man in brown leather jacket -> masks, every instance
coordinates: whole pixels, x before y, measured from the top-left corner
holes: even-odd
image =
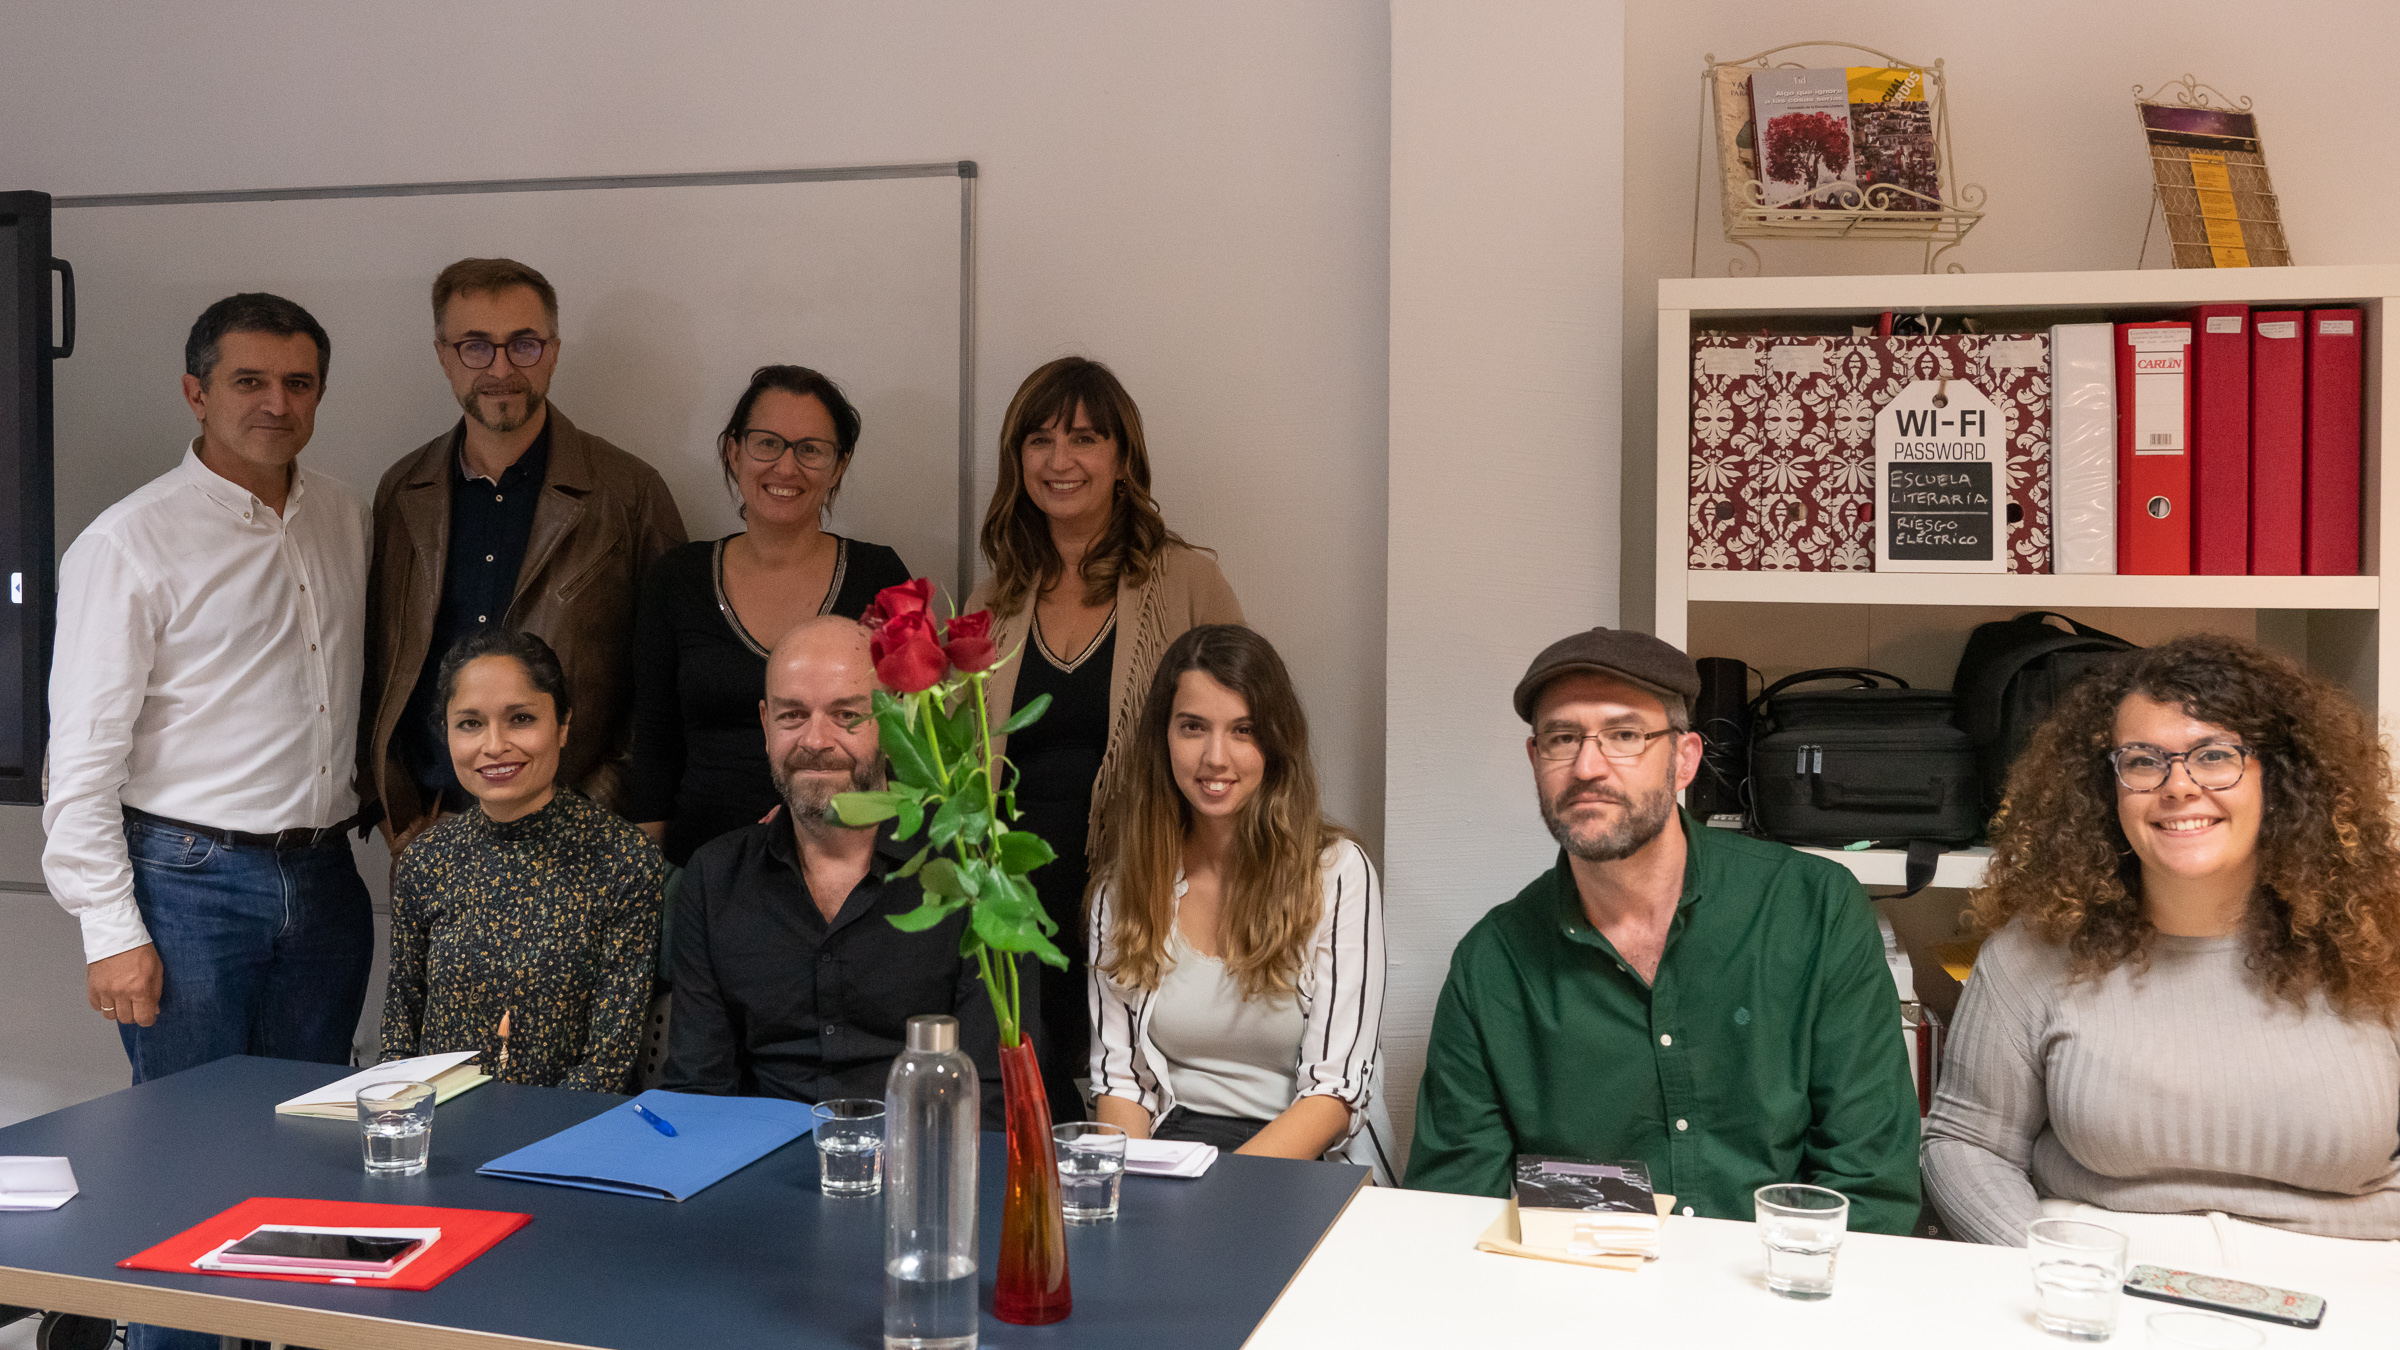
[[[507,259],[465,259],[446,268],[434,282],[435,351],[465,414],[457,425],[404,457],[385,474],[375,496],[360,755],[365,795],[382,803],[385,834],[396,853],[445,811],[464,807],[434,694],[436,668],[451,644],[487,626],[508,626],[540,635],[559,653],[576,714],[560,763],[560,779],[615,810],[629,724],[631,677],[628,655],[641,576],[653,559],[687,539],[677,508],[659,473],[640,459],[573,425],[546,397],[560,351],[555,290],[537,270]]]

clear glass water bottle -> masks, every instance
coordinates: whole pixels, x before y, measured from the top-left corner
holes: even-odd
[[[976,1217],[981,1085],[974,1062],[958,1048],[958,1022],[949,1016],[919,1016],[908,1019],[906,1050],[894,1060],[887,1084],[886,1110],[887,1148],[884,1339],[885,1350],[975,1350],[978,1340]]]

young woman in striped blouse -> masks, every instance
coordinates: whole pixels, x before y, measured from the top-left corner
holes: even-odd
[[[1141,1138],[1196,1140],[1250,1154],[1305,1159],[1331,1157],[1372,1166],[1383,1180],[1388,1126],[1369,1126],[1381,1069],[1377,1045],[1386,969],[1382,898],[1375,871],[1356,839],[1321,815],[1304,714],[1283,663],[1265,639],[1238,625],[1205,625],[1178,637],[1160,660],[1137,728],[1089,917],[1091,1074],[1098,1118]]]

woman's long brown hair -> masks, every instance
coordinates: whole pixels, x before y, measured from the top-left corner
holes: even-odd
[[[1181,635],[1162,656],[1136,728],[1124,786],[1115,799],[1110,849],[1095,881],[1115,886],[1113,921],[1098,968],[1125,985],[1155,990],[1165,969],[1184,839],[1192,823],[1191,808],[1175,782],[1168,740],[1176,692],[1183,673],[1201,671],[1244,699],[1266,777],[1240,814],[1225,879],[1224,964],[1246,999],[1281,997],[1293,991],[1323,909],[1323,852],[1350,834],[1321,815],[1305,713],[1279,655],[1263,637],[1240,625],[1203,625]]]
[[[1064,564],[1052,541],[1048,521],[1024,488],[1023,447],[1029,435],[1054,421],[1070,426],[1080,408],[1094,429],[1117,444],[1124,474],[1113,491],[1111,519],[1081,563],[1086,604],[1104,605],[1115,595],[1120,579],[1138,585],[1147,580],[1165,546],[1185,542],[1167,527],[1150,491],[1151,473],[1139,410],[1108,367],[1083,357],[1064,357],[1044,365],[1026,378],[1006,411],[1001,432],[997,480],[980,534],[981,550],[993,573],[992,611],[1006,616],[1060,579]]]
[[[2320,991],[2337,1012],[2390,1020],[2400,1009],[2400,848],[2394,845],[2389,757],[2367,716],[2341,688],[2256,645],[2217,635],[2192,635],[2134,653],[2071,686],[2012,767],[1986,885],[1973,896],[1973,924],[1987,934],[2017,919],[2046,941],[2065,945],[2077,978],[2095,977],[2129,961],[2141,963],[2154,930],[2142,907],[2140,864],[2120,824],[2111,752],[2118,708],[2138,693],[2235,734],[2258,753],[2250,772],[2261,774],[2264,810],[2258,838],[2258,885],[2244,923],[2249,968],[2273,995],[2299,1005]]]

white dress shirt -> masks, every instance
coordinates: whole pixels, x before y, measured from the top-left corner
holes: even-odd
[[[193,442],[178,466],[105,510],[71,545],[60,564],[56,635],[49,689],[50,729],[43,866],[50,893],[81,923],[87,962],[130,950],[151,940],[136,908],[122,814],[123,806],[212,827],[258,833],[332,825],[356,813],[353,779],[364,663],[363,633],[370,519],[366,505],[338,480],[297,467],[283,514],[201,464]]]

